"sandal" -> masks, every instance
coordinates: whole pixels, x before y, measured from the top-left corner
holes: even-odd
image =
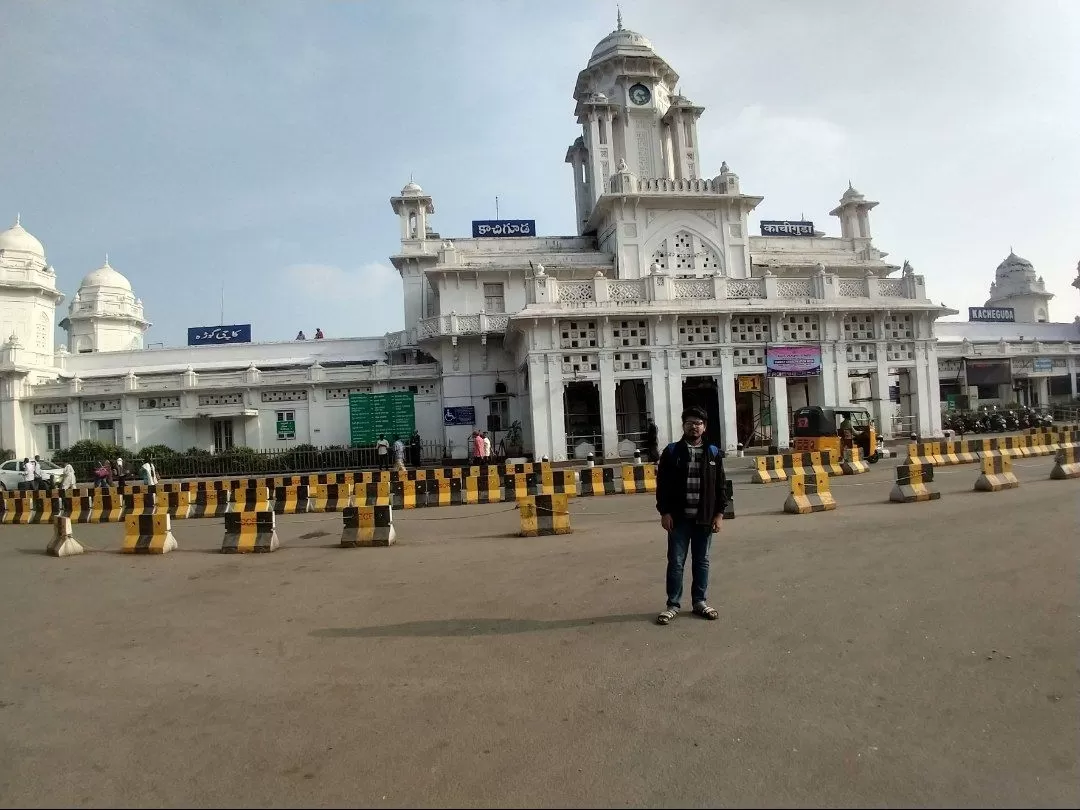
[[[656,620],[657,624],[662,625],[667,625],[677,616],[679,611],[678,608],[670,607],[659,614]]]
[[[716,610],[705,603],[699,603],[693,607],[693,613],[709,620],[716,620],[720,617]]]

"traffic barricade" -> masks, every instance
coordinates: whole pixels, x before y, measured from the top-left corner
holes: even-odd
[[[401,509],[412,509],[417,508],[417,482],[409,480],[397,480],[391,482],[390,486],[391,498],[391,504],[395,507]]]
[[[784,505],[784,512],[791,514],[807,514],[817,512],[834,510],[837,505],[831,491],[830,478],[826,472],[817,472],[813,474],[797,474],[789,476],[790,488],[790,493]]]
[[[125,533],[121,551],[125,553],[146,554],[165,554],[177,548],[177,543],[171,531],[171,517],[165,513],[144,513],[142,514],[130,514],[125,517]]]
[[[820,467],[831,476],[841,476],[845,474],[842,465],[847,450],[835,451],[825,450],[820,452]],[[857,447],[854,452],[858,452]]]
[[[124,513],[125,517],[129,516],[148,515],[154,514],[156,510],[156,493],[147,491],[142,493],[124,494],[123,499]]]
[[[323,486],[322,507],[322,512],[338,512],[351,504],[351,482],[339,482],[335,483],[330,483]],[[315,505],[313,500],[312,507]]]
[[[621,469],[622,493],[633,494],[654,493],[656,489],[656,467],[651,464],[636,465],[632,464],[624,464]]]
[[[396,538],[393,520],[393,508],[389,503],[380,505],[347,507],[342,511],[343,523],[341,546],[346,548],[361,547],[387,547],[393,544]]]
[[[1062,480],[1080,478],[1080,449],[1075,445],[1071,445],[1058,450],[1055,456],[1055,463],[1050,476],[1051,480]]]
[[[616,494],[620,491],[616,484],[613,467],[592,467],[579,470],[578,480],[579,484],[579,495],[584,496],[594,496]]]
[[[498,503],[503,501],[503,491],[502,478],[497,474],[483,474],[464,478],[462,495],[464,504],[477,504]]]
[[[193,490],[189,493],[191,500],[189,512],[189,518],[204,518],[221,517],[227,514],[229,510],[231,492],[229,489],[208,487]]]
[[[1019,487],[1019,482],[1012,469],[1012,460],[1010,456],[1003,453],[985,455],[981,462],[981,473],[975,483],[974,490],[979,491],[990,491],[994,492]]]
[[[520,518],[520,528],[519,535],[528,537],[567,534],[571,533],[570,518],[568,508],[569,498],[565,495],[540,495],[521,498],[517,500]]]
[[[302,485],[278,487],[274,492],[273,509],[268,511],[272,511],[277,514],[300,514],[308,512],[309,487]],[[263,511],[258,509],[244,510],[236,511],[251,512]]]
[[[21,493],[8,493],[3,496],[4,507],[0,520],[3,524],[13,525],[20,524],[29,524],[32,516],[33,504],[31,499],[23,497]]]
[[[267,486],[253,486],[242,488],[234,488],[231,493],[230,512],[234,513],[272,511],[270,507],[270,492]]]
[[[74,538],[72,531],[72,520],[66,516],[58,516],[53,518],[53,535],[46,549],[47,555],[58,557],[70,556],[83,553],[85,548]]]
[[[934,465],[927,463],[913,462],[909,461],[896,467],[896,482],[890,494],[890,501],[900,503],[912,503],[940,499],[941,495],[934,484]]]
[[[387,482],[358,482],[353,484],[353,506],[370,506],[378,504],[389,504],[391,495],[391,483]]]
[[[782,455],[768,455],[755,458],[755,467],[751,479],[752,483],[770,483],[787,480],[787,472],[784,467],[784,460]]]
[[[173,520],[180,519],[187,519],[190,514],[190,493],[182,491],[161,491],[156,496],[156,510],[165,511]]]
[[[29,522],[31,524],[52,523],[54,518],[62,514],[62,498],[55,496],[50,497],[49,496],[31,498],[31,516]]]
[[[225,531],[221,549],[221,553],[268,553],[277,550],[279,542],[276,530],[276,516],[274,511],[267,509],[245,512],[233,512],[225,515]]]
[[[843,460],[840,466],[842,475],[855,475],[869,472],[869,464],[861,458],[861,451],[857,448],[848,448],[843,451]]]

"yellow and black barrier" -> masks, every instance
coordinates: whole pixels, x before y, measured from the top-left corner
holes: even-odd
[[[489,475],[485,474],[476,476],[469,476],[463,480],[463,503],[468,504],[476,504],[499,503],[503,501],[503,491],[502,478],[497,474]]]
[[[843,460],[840,466],[842,475],[855,475],[869,472],[869,464],[861,458],[861,451],[857,448],[844,449]]]
[[[302,485],[282,486],[274,490],[273,511],[277,514],[300,514],[308,512],[309,492],[309,487]],[[245,509],[237,511],[249,512],[267,511],[259,509]]]
[[[148,514],[132,514],[125,517],[125,531],[122,552],[140,554],[165,554],[177,548],[177,543],[171,531],[171,517],[166,513]]]
[[[851,473],[844,473],[842,463],[843,459],[847,451],[843,450],[839,451],[824,450],[820,452],[820,467],[831,476],[840,476]],[[855,451],[858,452],[856,447]]]
[[[515,501],[536,494],[536,479],[533,474],[519,473],[517,474],[503,474],[504,495],[503,498],[506,501]]]
[[[231,493],[229,489],[208,487],[194,490],[189,493],[191,500],[189,511],[189,518],[203,518],[222,517],[228,513]]]
[[[381,482],[354,483],[352,489],[353,498],[352,505],[359,506],[371,506],[379,504],[389,504],[391,495],[391,484],[387,481]]]
[[[307,511],[314,513],[323,513],[327,512],[327,490],[328,484],[316,484],[307,484]]]
[[[921,502],[940,499],[941,495],[934,485],[934,468],[933,464],[914,462],[909,461],[905,464],[899,465],[896,469],[896,483],[891,492],[889,498],[891,502],[905,503]]]
[[[403,509],[413,509],[417,508],[417,482],[405,480],[391,481],[390,487],[391,497],[390,503],[396,508]]]
[[[632,464],[622,465],[621,474],[622,492],[629,494],[656,493],[656,467],[651,464],[636,465]]]
[[[770,455],[768,456],[758,456],[755,460],[755,467],[751,479],[751,483],[769,483],[787,480],[787,472],[784,467],[783,455]]]
[[[341,546],[346,548],[363,547],[387,547],[393,544],[396,538],[392,514],[393,510],[390,504],[346,507],[342,512],[343,522]]]
[[[21,494],[5,493],[3,497],[3,510],[0,516],[0,523],[10,525],[29,524],[31,519],[33,510],[32,499],[22,497]]]
[[[93,498],[90,496],[79,496],[67,495],[62,498],[62,506],[63,514],[67,517],[74,523],[87,523],[92,522],[93,508]]]
[[[354,484],[385,483],[389,484],[391,481],[391,474],[389,470],[368,470],[354,473]]]
[[[577,473],[574,469],[549,470],[550,475],[545,474],[543,481],[543,489],[537,494],[564,494],[570,496],[576,496],[578,491],[578,478]]]
[[[416,482],[418,491],[422,492],[422,506],[429,507],[448,506],[453,504],[453,498],[452,483],[449,479],[431,478],[426,480]]]
[[[579,470],[579,495],[584,496],[592,496],[616,494],[620,491],[614,476],[614,467],[592,467]]]
[[[811,476],[819,474],[829,475],[828,470],[822,465],[822,451],[812,451],[810,452],[802,452],[782,454],[783,465],[789,479],[794,475]]]
[[[166,512],[173,520],[189,518],[191,502],[189,492],[179,491],[163,491],[157,494],[157,510]]]
[[[1055,456],[1055,463],[1050,476],[1051,480],[1063,480],[1080,478],[1080,450],[1075,444],[1058,450]]]
[[[91,516],[89,522],[95,523],[118,522],[124,519],[125,511],[124,496],[109,494],[94,495],[91,504]]]
[[[469,476],[469,468],[461,467],[444,467],[433,469],[434,477],[447,480],[463,479]]]
[[[250,487],[237,487],[232,489],[231,495],[230,512],[235,513],[271,511],[270,504],[270,492],[267,486],[254,486]]]
[[[836,509],[837,504],[832,494],[829,475],[824,472],[817,472],[813,474],[794,474],[789,477],[790,485],[790,494],[784,505],[784,512],[791,514],[806,514]]]
[[[70,556],[83,553],[85,548],[74,538],[72,531],[72,522],[70,518],[65,516],[56,516],[53,521],[53,535],[46,549],[47,555],[58,557]]]
[[[351,490],[353,486],[351,482],[339,482],[324,485],[324,502],[322,506],[322,511],[327,512],[338,512],[347,507],[351,504]]]
[[[32,499],[32,511],[29,523],[32,524],[52,523],[55,517],[61,515],[63,510],[61,497],[52,496],[54,497],[36,497]]]
[[[124,516],[153,515],[156,511],[156,505],[157,497],[154,492],[145,492],[141,493],[125,494],[123,497]]]
[[[279,542],[276,530],[276,516],[274,511],[268,509],[248,512],[234,512],[225,515],[225,531],[221,549],[221,553],[268,553],[277,550]]]
[[[541,495],[522,498],[517,501],[520,515],[520,527],[519,536],[529,537],[567,534],[571,533],[570,518],[568,508],[569,498],[565,495]]]
[[[1000,453],[984,456],[981,463],[981,474],[977,479],[974,487],[975,491],[998,491],[1019,487],[1019,482],[1012,470],[1012,460],[1010,456]]]

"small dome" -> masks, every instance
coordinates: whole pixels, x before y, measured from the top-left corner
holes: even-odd
[[[122,289],[130,292],[132,288],[127,278],[110,266],[107,257],[104,265],[85,276],[80,285],[80,290],[88,288],[103,287]]]
[[[404,186],[401,192],[401,196],[418,196],[423,194],[423,190],[418,184],[411,180],[410,182]]]
[[[855,189],[850,181],[848,188],[841,197],[841,201],[861,200],[864,199],[864,195]]]
[[[593,50],[590,59],[590,63],[619,50],[627,51],[634,55],[656,55],[652,43],[643,35],[620,27],[609,34],[598,43]]]
[[[44,247],[40,241],[22,227],[18,216],[15,224],[7,230],[0,232],[0,250],[7,250],[31,253],[43,259],[45,255]]]

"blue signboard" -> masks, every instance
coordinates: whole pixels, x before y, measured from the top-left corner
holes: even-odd
[[[474,406],[455,406],[444,408],[444,426],[475,425],[475,410]]]
[[[969,322],[1015,322],[1015,312],[1013,308],[969,307]]]
[[[472,238],[511,237],[531,237],[536,235],[535,220],[486,220],[472,222]]]
[[[194,346],[220,344],[247,343],[251,342],[251,324],[242,324],[240,325],[232,325],[188,328],[188,346]]]
[[[1053,360],[1050,358],[1034,358],[1034,372],[1050,372],[1053,368]]]
[[[814,223],[811,221],[761,221],[760,226],[761,236],[814,236]]]

